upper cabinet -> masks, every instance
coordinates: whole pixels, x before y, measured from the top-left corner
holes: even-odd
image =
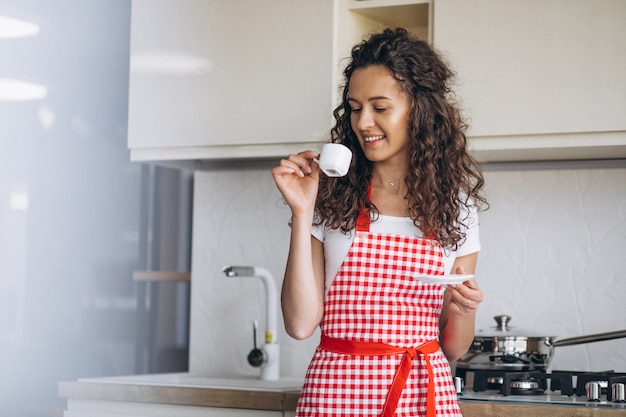
[[[331,109],[333,0],[158,0],[132,0],[131,65],[129,99],[129,144],[132,159],[136,161],[161,160],[210,160],[284,155],[317,144],[326,138],[331,125],[332,113]]]
[[[471,150],[481,162],[499,161],[626,158],[626,1],[622,0],[206,0],[132,0],[129,142],[133,161],[214,161],[227,159],[276,158],[305,149],[316,149],[326,140],[333,123],[332,111],[338,102],[344,64],[352,46],[372,32],[388,27],[404,27],[438,47],[458,75],[454,89],[470,125],[468,136]]]
[[[434,0],[433,40],[436,47],[443,52],[458,75],[455,90],[466,115],[470,118],[470,144],[479,159],[484,161],[511,160],[626,158],[626,2],[622,0],[549,0],[534,1],[504,0]]]
[[[384,0],[227,0],[132,0],[130,93],[129,98],[129,146],[133,161],[155,161],[199,167],[203,161],[230,159],[280,157],[309,148],[318,148],[327,138],[333,123],[332,111],[338,100],[339,77],[352,45],[369,33],[387,26],[404,26],[425,38],[429,37],[430,1]]]

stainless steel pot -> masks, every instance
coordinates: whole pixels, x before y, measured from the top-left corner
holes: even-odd
[[[511,370],[545,370],[548,366],[553,355],[553,351],[555,347],[581,344],[622,338],[626,337],[626,330],[609,332],[569,338],[558,340],[553,336],[531,336],[527,333],[517,331],[508,325],[512,317],[506,315],[494,316],[497,325],[492,331],[480,332],[476,335],[467,354],[457,361],[456,367],[464,369]]]

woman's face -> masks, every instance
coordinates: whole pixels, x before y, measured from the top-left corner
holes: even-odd
[[[386,67],[377,65],[354,69],[351,76],[348,94],[348,100],[351,108],[350,123],[368,160],[378,162],[397,160],[405,163],[409,145],[409,118],[411,105],[407,94],[402,91],[399,84]]]

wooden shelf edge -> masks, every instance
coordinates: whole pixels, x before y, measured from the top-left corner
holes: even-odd
[[[134,281],[155,282],[188,282],[191,280],[191,276],[190,272],[162,271],[133,271],[132,277]]]

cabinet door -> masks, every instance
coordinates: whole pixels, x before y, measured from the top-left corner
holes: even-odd
[[[434,44],[443,51],[458,74],[456,90],[471,123],[470,136],[530,135],[570,132],[626,131],[626,13],[626,0],[434,0]]]
[[[331,125],[332,26],[333,0],[158,0],[132,0],[131,65],[129,103],[129,147],[134,150],[151,149],[204,149],[210,158],[212,148],[222,150],[220,155],[228,157],[228,150],[241,145],[276,144],[318,141],[324,139]]]

